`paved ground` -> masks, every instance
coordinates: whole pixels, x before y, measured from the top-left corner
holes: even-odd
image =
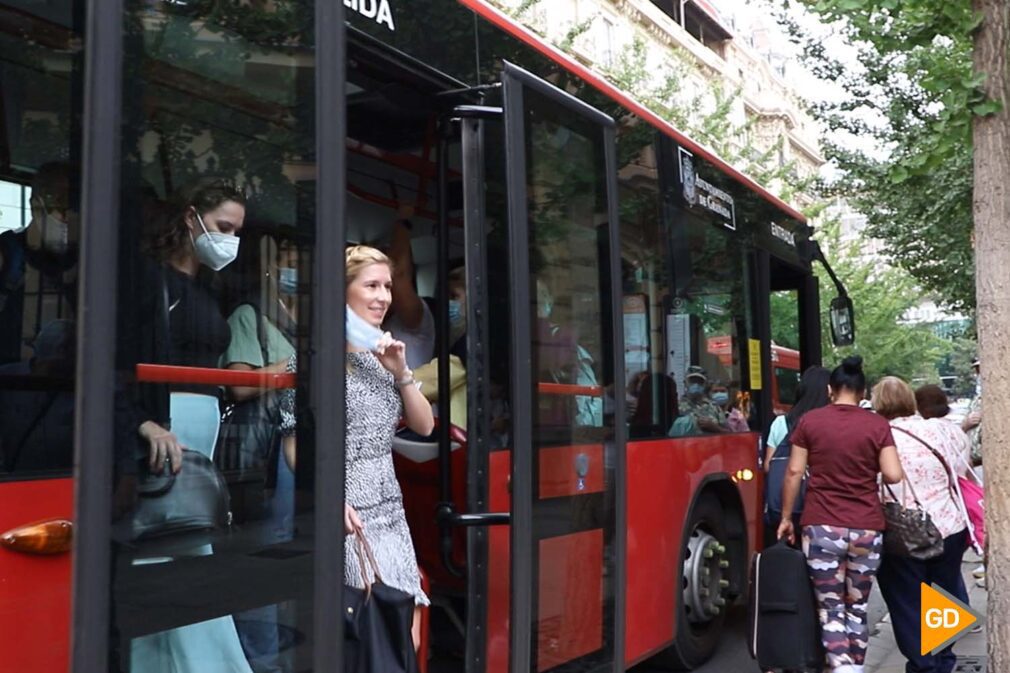
[[[869,622],[874,625],[866,665],[866,673],[904,673],[905,661],[896,646],[884,602],[875,586],[869,605]],[[748,652],[746,637],[746,609],[736,607],[728,617],[727,632],[722,645],[714,657],[704,667],[697,669],[696,673],[756,673],[760,670]],[[985,673],[986,637],[984,627],[982,632],[968,635],[955,645],[955,652],[963,659],[954,673]],[[985,589],[975,586],[971,572],[978,564],[977,558],[968,553],[963,568],[971,605],[975,609],[985,614],[987,593]],[[659,670],[646,663],[631,669],[631,673],[659,673]]]
[[[866,664],[866,673],[905,673],[905,660],[897,649],[889,621],[886,616],[878,625],[876,636],[871,641]],[[954,649],[959,658],[959,663],[955,673],[985,673],[986,640],[985,623],[979,633],[970,633],[955,644]],[[971,571],[978,566],[977,558],[969,553],[963,566],[966,585],[969,589],[969,602],[973,609],[986,614],[987,593],[984,588],[976,586]]]

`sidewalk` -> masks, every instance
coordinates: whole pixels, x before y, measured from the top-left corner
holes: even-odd
[[[905,673],[905,659],[898,650],[890,623],[888,614],[876,625],[870,640],[865,667],[866,673]],[[955,669],[955,673],[985,673],[986,639],[985,623],[980,633],[970,633],[954,644],[954,652],[959,656],[959,666]],[[979,565],[978,557],[970,551],[965,556],[962,570],[968,590],[971,608],[986,615],[987,593],[986,589],[976,586],[975,579],[970,572]]]

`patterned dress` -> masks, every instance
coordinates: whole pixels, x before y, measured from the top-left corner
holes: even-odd
[[[346,396],[346,410],[345,499],[358,513],[385,584],[414,595],[417,605],[429,605],[429,600],[420,587],[420,576],[402,502],[402,494],[395,474],[392,456],[392,441],[402,410],[402,402],[391,375],[370,352],[347,353]],[[345,583],[362,589],[363,584],[353,536],[345,538]],[[289,389],[281,395],[282,431],[285,435],[295,434],[294,391]],[[293,355],[288,364],[288,372],[296,371],[296,361]]]
[[[373,551],[385,584],[415,595],[417,605],[428,605],[429,601],[421,589],[417,562],[404,512],[400,487],[395,475],[392,454],[392,440],[402,409],[402,402],[392,376],[370,352],[347,353],[346,402],[346,500],[358,513],[364,525],[366,537]],[[353,537],[348,536],[345,541],[345,583],[361,588],[362,582]]]

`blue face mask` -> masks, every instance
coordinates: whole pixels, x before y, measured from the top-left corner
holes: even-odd
[[[284,294],[293,295],[297,293],[298,287],[298,272],[297,268],[287,267],[280,267],[278,270],[278,287],[280,292]]]
[[[457,300],[449,300],[448,305],[448,313],[450,325],[455,326],[463,322],[462,306],[461,302]]]
[[[729,400],[729,396],[727,392],[716,392],[712,394],[712,400],[718,405],[722,405],[726,404]]]
[[[693,395],[699,395],[704,393],[705,388],[703,384],[696,383],[692,383],[687,386],[687,393]]]

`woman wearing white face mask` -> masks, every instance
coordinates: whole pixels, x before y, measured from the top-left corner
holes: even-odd
[[[144,249],[146,257],[124,256],[121,263],[123,278],[120,368],[131,374],[137,362],[214,369],[230,341],[230,330],[216,300],[199,274],[201,265],[216,272],[234,260],[245,215],[244,197],[225,181],[206,178],[180,192],[167,209],[165,218],[152,228]],[[117,400],[117,502],[127,505],[137,499],[130,493],[131,485],[168,470],[176,474],[183,469],[184,449],[212,459],[220,426],[220,410],[217,386],[193,384],[156,385],[137,383]],[[179,673],[252,673],[230,615],[133,639],[129,644],[131,671],[173,670]],[[157,540],[157,548],[142,547],[157,558],[210,554],[210,547],[185,536],[167,535]],[[128,531],[133,514],[128,509],[119,516]]]

